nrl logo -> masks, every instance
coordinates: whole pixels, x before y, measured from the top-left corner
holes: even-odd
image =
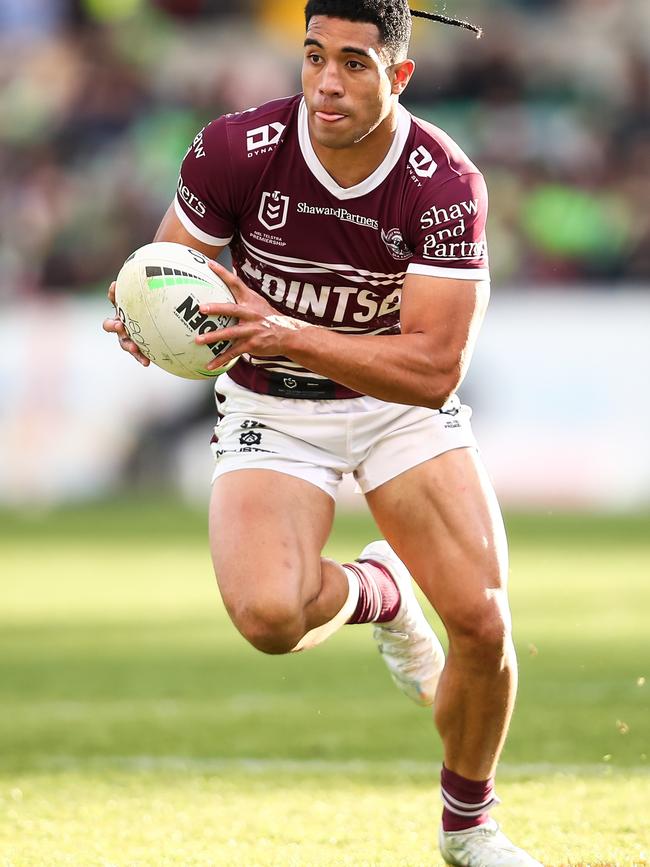
[[[279,191],[274,191],[273,193],[265,192],[262,195],[258,216],[261,224],[270,231],[276,230],[281,228],[286,224],[289,207],[290,197],[281,195]]]
[[[381,235],[382,239],[394,259],[406,259],[412,257],[413,253],[406,244],[399,228],[393,228],[385,232],[382,228]]]

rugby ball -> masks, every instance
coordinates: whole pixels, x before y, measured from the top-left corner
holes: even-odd
[[[228,340],[209,345],[200,345],[195,342],[196,335],[216,330],[238,322],[231,316],[209,316],[200,312],[200,305],[207,302],[234,303],[235,299],[224,282],[209,269],[207,257],[200,252],[181,244],[166,242],[155,242],[140,248],[127,259],[117,277],[115,295],[117,312],[132,339],[143,354],[159,367],[175,375],[190,379],[214,378],[229,369],[237,359],[215,370],[207,370],[206,365],[224,353],[232,345]]]

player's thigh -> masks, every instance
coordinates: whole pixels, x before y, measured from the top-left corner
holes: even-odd
[[[283,609],[288,612],[303,608],[320,590],[320,554],[331,530],[334,514],[334,500],[319,487],[298,477],[267,469],[242,469],[223,474],[214,481],[210,507],[210,534],[211,552],[218,583],[226,606],[234,618],[242,609],[259,608],[270,616],[274,608],[281,617]]]
[[[405,472],[367,494],[367,501],[380,528],[447,626],[472,628],[493,616],[508,620],[505,590],[507,578],[507,545],[500,509],[490,480],[475,448],[458,448],[446,452]]]

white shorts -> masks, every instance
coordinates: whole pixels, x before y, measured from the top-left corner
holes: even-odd
[[[228,472],[245,469],[269,469],[310,481],[335,499],[343,474],[352,473],[364,494],[413,467],[449,450],[477,446],[470,425],[471,409],[453,395],[441,411],[387,402],[371,397],[325,400],[293,399],[260,394],[240,386],[224,374],[218,380],[215,389],[219,417],[212,446],[216,462],[213,480]]]

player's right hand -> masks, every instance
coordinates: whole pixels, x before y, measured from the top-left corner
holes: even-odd
[[[150,365],[150,360],[140,352],[138,346],[129,336],[124,324],[118,316],[116,311],[115,316],[111,318],[106,318],[103,322],[103,330],[109,333],[114,333],[118,335],[119,344],[122,349],[130,354],[141,364],[146,367]],[[108,292],[108,299],[115,308],[115,281],[110,286]]]

